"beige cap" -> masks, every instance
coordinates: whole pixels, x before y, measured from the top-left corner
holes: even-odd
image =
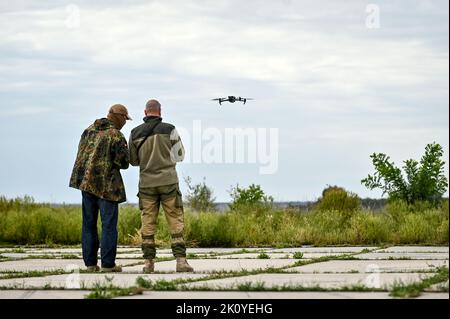
[[[116,114],[120,114],[126,116],[127,120],[131,120],[133,119],[129,116],[127,108],[124,105],[120,104],[116,104],[110,107],[109,113]]]

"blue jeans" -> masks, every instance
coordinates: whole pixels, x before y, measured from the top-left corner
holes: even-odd
[[[111,268],[115,266],[115,261],[116,257],[118,233],[117,229],[118,217],[118,203],[102,199],[89,193],[82,191],[82,250],[84,262],[87,267],[97,265],[97,255],[100,244],[97,229],[98,212],[100,212],[102,226],[101,247],[101,266],[105,268]]]

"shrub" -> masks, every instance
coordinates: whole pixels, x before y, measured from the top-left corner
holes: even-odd
[[[394,229],[393,228],[394,224],[391,219],[385,218],[384,216],[367,212],[359,212],[352,217],[349,223],[348,230],[350,233],[349,241],[357,243],[362,243],[374,245],[380,245],[389,242],[389,238],[392,234]]]
[[[200,183],[193,185],[190,176],[184,179],[188,188],[187,203],[193,210],[198,211],[210,211],[215,210],[215,199],[213,196],[213,192],[211,188],[207,186],[204,178],[202,183]]]
[[[318,202],[316,206],[316,209],[321,211],[334,210],[341,212],[353,212],[361,207],[361,201],[359,197],[355,194],[347,191],[344,188],[335,186],[328,187],[322,192],[323,196]]]
[[[400,226],[399,231],[399,237],[400,243],[406,243],[413,244],[426,243],[430,242],[430,235],[434,230],[430,224],[425,221],[425,216],[422,214],[407,214],[404,221]]]
[[[395,163],[390,162],[390,157],[382,153],[375,153],[371,155],[372,161],[376,171],[374,175],[370,175],[361,181],[367,188],[372,189],[379,188],[383,191],[383,195],[387,193],[390,199],[399,200],[404,200],[409,204],[413,204],[418,201],[426,201],[438,204],[446,191],[448,186],[448,181],[444,171],[445,162],[441,160],[443,153],[442,147],[439,144],[434,143],[426,145],[425,153],[421,159],[420,163],[412,159],[405,161],[403,167],[405,178],[402,173],[401,169],[395,166]]]
[[[257,206],[264,207],[271,207],[273,203],[273,197],[265,194],[260,185],[251,184],[248,188],[242,188],[238,185],[232,188],[230,192],[233,202],[232,200],[231,208],[232,210],[237,209],[243,206],[248,206],[253,207]]]

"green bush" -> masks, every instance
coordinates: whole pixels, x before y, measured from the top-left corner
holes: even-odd
[[[265,194],[260,185],[251,184],[248,188],[242,188],[238,185],[232,188],[230,192],[232,199],[231,209],[234,210],[244,207],[271,207],[273,203],[273,197]]]
[[[392,234],[394,224],[393,221],[388,218],[384,218],[378,215],[368,212],[364,213],[359,213],[354,215],[351,219],[349,223],[348,231],[350,234],[349,241],[357,243],[359,242],[364,243],[368,245],[381,245],[389,242],[390,237]]]
[[[359,197],[355,194],[347,191],[343,188],[335,186],[330,186],[323,191],[323,196],[318,201],[316,205],[316,210],[322,211],[333,210],[341,212],[348,212],[350,213],[361,208],[361,201]]]

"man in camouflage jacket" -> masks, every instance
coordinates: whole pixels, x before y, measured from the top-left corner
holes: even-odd
[[[88,270],[95,271],[99,269],[97,265],[97,255],[99,247],[99,242],[97,228],[98,211],[100,210],[102,225],[101,256],[102,272],[122,271],[115,263],[117,248],[118,203],[126,201],[126,194],[120,170],[129,168],[129,154],[126,140],[120,130],[130,118],[127,110],[123,105],[117,104],[111,107],[107,117],[98,119],[83,132],[79,145],[77,156],[70,180],[70,187],[82,190],[82,244],[83,258]]]

